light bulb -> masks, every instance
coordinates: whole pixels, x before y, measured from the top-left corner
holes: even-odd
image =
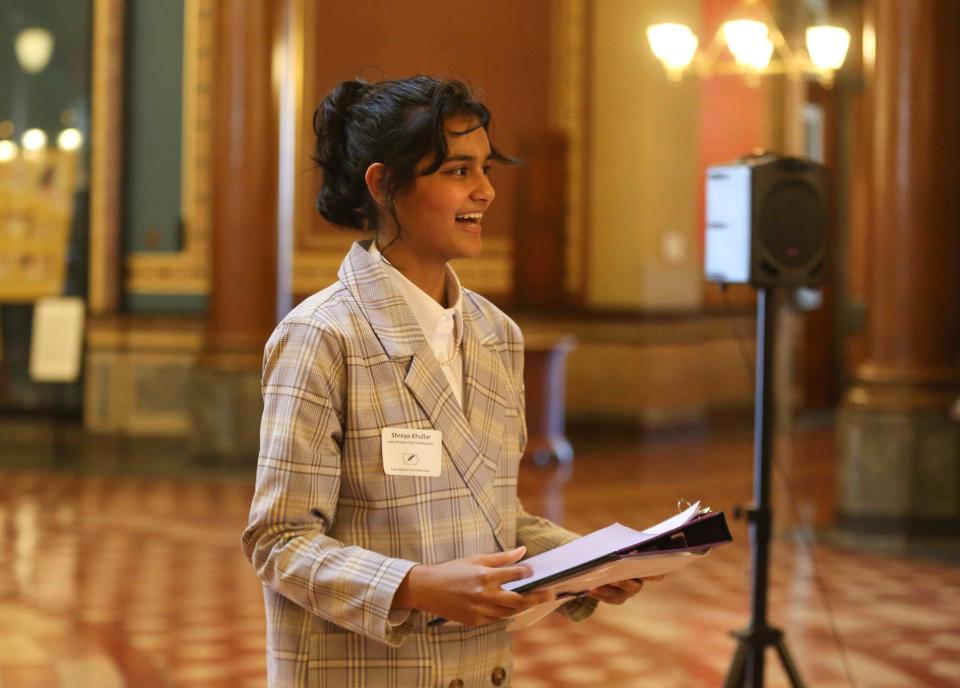
[[[696,51],[698,40],[691,30],[686,25],[671,23],[651,25],[647,30],[647,36],[652,52],[664,65],[668,71],[677,72],[690,64]]]
[[[65,151],[74,151],[80,148],[83,142],[83,137],[80,131],[75,128],[67,128],[60,132],[58,139],[58,144],[59,148]]]
[[[18,154],[18,147],[15,142],[8,140],[0,140],[0,162],[9,162],[15,159]]]
[[[766,67],[772,54],[773,46],[769,38],[769,28],[765,23],[757,20],[742,19],[724,22],[722,28],[725,40],[737,63],[760,70]]]
[[[21,138],[21,142],[25,150],[30,152],[39,151],[45,148],[47,143],[47,135],[40,129],[33,128],[26,131]]]
[[[849,47],[850,33],[843,28],[830,26],[814,26],[806,29],[806,41],[808,54],[816,67],[824,71],[839,69],[842,65]]]

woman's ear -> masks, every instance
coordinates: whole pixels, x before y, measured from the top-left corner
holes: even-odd
[[[368,167],[365,173],[365,182],[370,194],[377,204],[381,206],[387,206],[384,188],[385,166],[381,163],[375,162]]]

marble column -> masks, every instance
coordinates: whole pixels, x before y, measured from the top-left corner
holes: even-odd
[[[212,249],[213,264],[205,342],[196,377],[194,452],[199,458],[220,463],[256,463],[261,406],[259,378],[263,346],[276,322],[277,240],[277,194],[278,100],[272,80],[272,54],[279,24],[278,7],[284,3],[264,3],[253,0],[222,0],[217,3],[217,75],[216,79]]]
[[[960,133],[960,41],[960,4],[954,0],[877,0],[872,6],[876,52],[872,75],[867,73],[873,132],[871,177],[870,275],[867,355],[846,395],[840,422],[841,461],[838,500],[838,523],[841,534],[906,551],[946,542],[960,534],[960,426],[949,410],[960,394]]]

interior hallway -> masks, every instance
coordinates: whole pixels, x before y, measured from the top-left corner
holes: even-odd
[[[128,469],[119,473],[116,460],[94,455],[66,470],[48,457],[49,443],[38,444],[6,427],[1,434],[0,475],[0,688],[91,687],[259,687],[264,685],[263,614],[259,586],[238,545],[252,491],[252,473],[218,474],[188,465],[174,454],[146,456],[128,448]],[[624,607],[605,607],[580,626],[554,617],[516,635],[515,688],[618,687],[622,688],[720,686],[735,646],[727,631],[745,626],[749,611],[749,551],[745,524],[732,518],[733,505],[747,502],[752,491],[750,424],[739,420],[697,431],[644,437],[573,435],[577,456],[572,471],[524,466],[520,489],[525,505],[584,532],[616,520],[639,528],[670,514],[678,498],[697,499],[727,512],[736,542],[655,584]],[[960,685],[960,568],[955,564],[860,552],[822,543],[830,521],[835,459],[831,425],[793,431],[778,441],[779,470],[774,478],[778,531],[772,563],[771,620],[787,632],[787,642],[808,685],[823,688],[849,686],[814,574],[818,569],[859,688],[910,688]],[[787,685],[772,654],[768,659],[768,686]],[[815,564],[804,541],[810,532],[818,533]],[[790,474],[796,508],[790,510],[784,476]],[[798,518],[814,528],[791,528]],[[25,470],[25,464],[50,468]]]

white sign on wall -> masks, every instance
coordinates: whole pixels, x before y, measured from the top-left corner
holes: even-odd
[[[85,301],[78,297],[52,297],[38,300],[35,305],[32,333],[29,371],[31,379],[37,382],[74,382],[80,378],[85,310]]]

